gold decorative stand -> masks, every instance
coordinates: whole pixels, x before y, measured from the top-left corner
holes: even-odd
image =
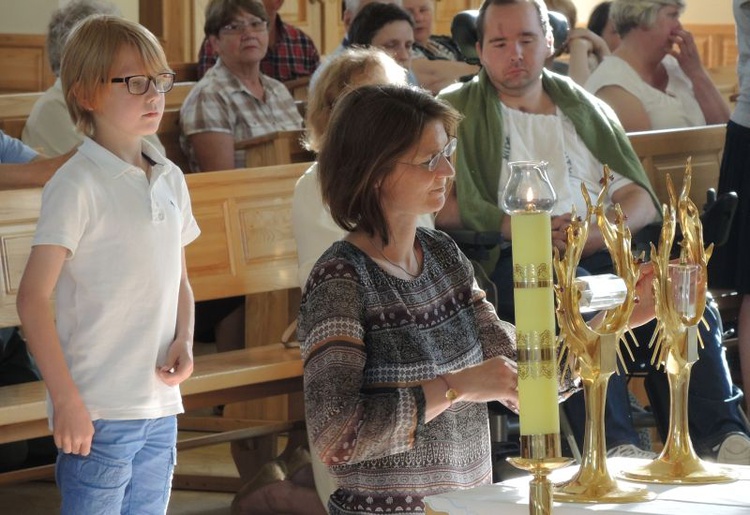
[[[547,435],[541,435],[521,436],[520,442],[521,452],[521,457],[515,458],[507,458],[508,462],[518,468],[530,472],[533,476],[530,482],[529,501],[529,515],[549,515],[552,511],[553,496],[552,489],[552,483],[547,476],[554,470],[569,465],[573,460],[561,456],[559,433]]]
[[[635,287],[639,274],[638,261],[632,257],[630,231],[625,225],[621,209],[616,205],[614,223],[606,219],[604,203],[610,179],[610,171],[605,167],[603,186],[594,208],[585,186],[581,188],[588,209],[583,219],[575,217],[567,231],[567,247],[563,260],[556,253],[554,263],[558,283],[555,288],[558,303],[557,318],[560,329],[559,339],[562,343],[561,358],[566,356],[568,368],[583,381],[586,412],[584,443],[581,466],[575,476],[570,480],[554,486],[554,499],[561,502],[608,503],[641,502],[653,499],[655,495],[643,488],[620,486],[607,468],[604,411],[609,378],[616,370],[618,356],[622,359],[618,345],[621,340],[627,345],[624,335],[628,321],[636,303]],[[587,325],[581,314],[580,302],[581,292],[576,283],[576,271],[589,231],[589,223],[593,214],[612,258],[615,271],[624,282],[627,289],[624,301],[607,309],[596,331]]]
[[[649,345],[654,347],[652,362],[665,368],[670,388],[670,417],[669,430],[664,448],[658,458],[644,466],[621,472],[622,477],[635,481],[677,484],[704,484],[728,482],[737,479],[727,468],[702,461],[694,451],[688,429],[688,389],[692,365],[697,361],[698,329],[706,304],[707,263],[712,253],[713,245],[704,250],[701,224],[698,209],[688,196],[691,180],[691,168],[689,160],[680,197],[676,198],[671,178],[667,177],[669,205],[663,206],[663,223],[658,252],[652,246],[651,253],[654,266],[654,291],[657,328]],[[678,263],[670,263],[670,254],[675,235],[677,215],[682,229],[681,255]]]

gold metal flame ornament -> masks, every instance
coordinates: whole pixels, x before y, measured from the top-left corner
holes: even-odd
[[[629,351],[624,335],[632,312],[636,303],[635,286],[639,276],[639,265],[631,250],[631,235],[619,205],[615,206],[614,223],[607,219],[604,203],[610,180],[610,171],[605,165],[603,186],[593,207],[585,186],[580,187],[588,209],[584,218],[577,218],[573,212],[573,221],[567,230],[566,251],[562,260],[555,252],[554,263],[558,284],[554,287],[557,299],[557,318],[560,329],[561,359],[564,355],[571,372],[582,379],[586,411],[584,444],[581,467],[572,479],[554,486],[555,501],[611,503],[638,502],[654,499],[655,495],[645,489],[620,485],[607,469],[604,412],[609,377],[617,371],[617,358],[622,359],[618,344],[622,340]],[[576,272],[588,235],[591,216],[595,218],[613,262],[615,273],[623,279],[627,287],[627,294],[623,303],[605,311],[602,323],[594,331],[583,319],[579,305],[580,293],[575,283]]]
[[[728,482],[736,479],[727,468],[699,460],[692,446],[688,429],[688,390],[691,368],[697,359],[698,329],[706,304],[707,264],[713,249],[713,244],[704,250],[702,228],[699,211],[688,195],[691,183],[691,164],[689,159],[680,197],[676,197],[671,177],[667,176],[669,204],[662,207],[663,221],[658,251],[651,244],[651,254],[654,267],[654,280],[653,284],[657,327],[649,346],[653,347],[652,364],[664,367],[668,377],[670,392],[670,417],[669,430],[665,445],[659,457],[645,466],[622,472],[622,478],[645,482],[680,484],[702,484]],[[675,269],[697,269],[697,279],[694,283],[692,297],[688,299],[685,292],[680,290],[684,285],[676,284]],[[678,217],[682,234],[680,264],[670,263],[670,255],[676,231],[676,219]]]

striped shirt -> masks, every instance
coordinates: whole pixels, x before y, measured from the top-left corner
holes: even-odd
[[[228,68],[219,60],[193,88],[181,107],[180,114],[181,133],[180,138],[181,147],[188,157],[191,171],[200,171],[187,136],[205,132],[219,132],[233,134],[235,142],[277,131],[301,129],[303,122],[291,94],[283,84],[271,78],[261,74],[260,79],[264,89],[264,101],[256,98]],[[240,168],[245,166],[245,151],[237,151],[235,155],[235,167]]]

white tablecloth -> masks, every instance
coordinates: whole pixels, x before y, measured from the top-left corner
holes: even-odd
[[[656,499],[646,503],[602,504],[554,503],[553,515],[585,515],[591,513],[669,515],[750,515],[750,466],[732,466],[739,479],[735,482],[711,485],[680,486],[676,485],[655,485],[623,481],[623,485],[634,486],[644,486],[658,495]],[[528,490],[529,476],[492,485],[488,485],[468,490],[456,491],[425,498],[426,505],[432,510],[453,515],[528,515]],[[647,462],[630,458],[613,458],[608,461],[609,470],[613,473],[625,468],[630,469]],[[563,481],[575,473],[577,466],[556,471],[550,478],[554,481]]]

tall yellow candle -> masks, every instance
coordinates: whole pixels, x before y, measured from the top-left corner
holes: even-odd
[[[520,435],[543,435],[559,433],[558,384],[555,350],[555,321],[552,267],[551,220],[549,212],[516,212],[511,218],[515,313],[518,353],[520,424]]]

